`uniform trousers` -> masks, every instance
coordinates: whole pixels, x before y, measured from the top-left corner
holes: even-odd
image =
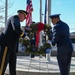
[[[57,58],[60,71],[60,75],[69,75],[70,73],[70,66],[71,62],[72,52],[70,52],[68,53],[61,58],[61,56],[58,56]]]
[[[16,52],[12,50],[11,50],[6,46],[1,46],[0,57],[0,75],[4,75],[8,62],[9,64],[9,71],[10,69],[9,73],[10,71],[10,75],[16,75]]]

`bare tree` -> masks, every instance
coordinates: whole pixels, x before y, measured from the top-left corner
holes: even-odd
[[[3,17],[2,13],[4,12],[4,6],[2,0],[0,0],[0,26],[1,26],[3,22],[2,23]]]
[[[0,26],[4,25],[5,21],[5,0],[0,0]],[[12,3],[12,0],[9,0],[8,5],[9,10],[13,5],[14,4],[14,0],[13,1]],[[8,17],[10,15],[9,13]]]

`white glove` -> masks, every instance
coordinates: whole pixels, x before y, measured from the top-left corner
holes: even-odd
[[[30,40],[30,39],[27,35],[23,38],[26,39]]]
[[[51,41],[49,40],[48,39],[47,43],[51,44]]]

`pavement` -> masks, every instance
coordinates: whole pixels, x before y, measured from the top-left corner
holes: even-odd
[[[17,65],[16,72],[17,70],[17,75],[59,75],[60,73],[58,65],[56,56],[51,56],[49,62],[43,55],[42,57],[38,56],[33,57],[35,58],[30,58],[30,56],[17,56]],[[72,57],[71,65],[70,70],[70,75],[75,75],[75,57]],[[8,64],[5,74],[6,72],[6,75],[9,74],[9,66]]]
[[[18,57],[17,55],[17,68],[16,69],[17,75],[60,75],[60,73],[57,60],[56,55],[57,57],[57,47],[55,46],[53,47],[52,48],[51,55],[49,61],[46,57],[45,59],[45,56],[42,56],[40,59],[40,56],[35,56],[34,58],[30,58],[30,56],[24,53],[26,55],[22,56],[21,57],[21,53]],[[70,69],[70,75],[75,75],[75,44],[73,44],[74,51],[72,55],[72,59]],[[8,65],[5,73],[7,73],[4,75],[9,75],[9,65]]]

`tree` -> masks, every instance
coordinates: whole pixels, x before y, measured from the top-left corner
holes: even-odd
[[[5,1],[7,0],[0,0],[0,26],[3,26],[5,23]],[[13,0],[8,0],[11,2],[8,2],[8,8],[11,8],[12,7],[14,2],[11,1]],[[8,16],[9,16],[9,15],[8,14]]]

